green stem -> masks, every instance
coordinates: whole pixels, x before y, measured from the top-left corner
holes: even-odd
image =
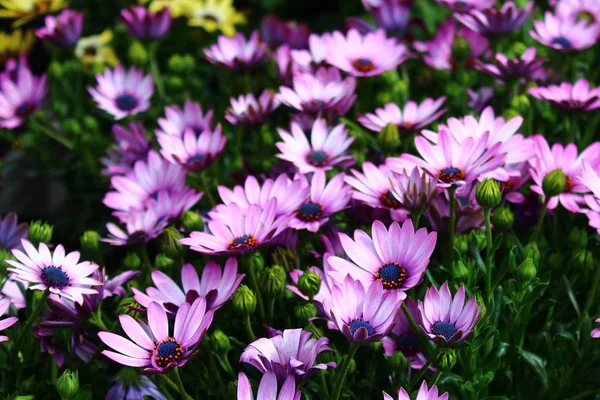
[[[600,281],[600,266],[596,265],[596,269],[588,295],[584,308],[581,314],[577,323],[577,331],[579,331],[581,326],[589,312],[595,300],[596,294]]]
[[[141,259],[142,263],[142,270],[145,270],[145,277],[147,282],[149,282],[151,275],[152,268],[152,264],[149,257],[147,249],[147,245],[144,243],[143,245],[138,248],[138,253]]]
[[[221,390],[222,390],[224,386],[224,383],[221,376],[220,370],[217,365],[215,361],[216,354],[212,353],[211,353],[209,357],[210,359],[210,368],[213,372],[213,375],[216,376],[217,382],[220,391]]]
[[[355,354],[359,347],[358,343],[352,343],[348,352],[346,356],[338,373],[338,377],[335,388],[333,397],[331,398],[334,400],[339,400],[341,396],[342,391],[347,375],[350,364]]]
[[[204,173],[200,173],[200,178],[202,182],[203,188],[204,186],[204,192],[209,200],[209,201],[213,207],[217,204],[211,192],[208,182]]]
[[[156,43],[153,43],[150,47],[149,54],[150,66],[152,73],[153,78],[156,83],[157,89],[160,97],[164,99],[166,94],[163,80],[160,71],[156,56],[156,52],[157,48]]]
[[[251,254],[248,258],[248,262],[247,267],[249,279],[254,291],[255,291],[257,302],[257,307],[260,320],[263,322],[265,321],[265,312],[261,289],[258,282],[255,272],[254,267],[253,255]]]
[[[487,207],[484,210],[484,214],[486,233],[487,243],[486,266],[486,293],[488,294],[488,298],[491,298],[492,294],[492,252],[493,242],[491,226],[490,218],[491,212],[491,208]]]
[[[320,381],[324,396],[324,398],[329,398],[329,392],[326,381],[325,376],[326,371],[322,371],[319,373],[320,379]]]
[[[448,189],[449,195],[449,235],[450,255],[453,250],[454,246],[456,225],[456,203],[455,194],[457,187],[453,186]]]
[[[182,399],[187,400],[193,400],[193,398],[189,395],[186,392],[182,382],[178,371],[178,367],[174,367],[173,372],[170,374],[174,377],[176,388]]]
[[[35,321],[39,315],[50,293],[47,288],[43,293],[41,298],[36,306],[33,310],[26,323],[21,330],[13,348],[13,362],[15,362],[18,356],[19,351],[25,337],[29,337],[30,332],[31,334],[31,329]]]
[[[275,296],[271,298],[269,306],[269,315],[268,313],[269,322],[273,323],[273,321],[275,314],[275,307],[276,299],[277,299]]]
[[[549,197],[544,203],[543,208],[531,239],[530,238],[530,242],[535,242],[541,232],[543,224],[547,211],[548,204],[549,202]]]
[[[418,325],[414,319],[407,306],[404,301],[401,306],[401,307],[412,329],[415,334],[422,337],[425,341],[427,347],[426,352],[426,357],[430,360],[434,357],[435,349],[431,343],[429,337],[423,333],[422,329]]]
[[[246,330],[247,335],[251,342],[255,341],[256,339],[256,337],[252,329],[251,323],[249,315],[247,315],[244,320],[244,326]]]
[[[177,391],[177,386],[169,379],[166,376],[162,375],[157,375],[156,378],[156,383],[159,388],[160,388],[162,393],[168,400],[172,400],[172,397],[168,389],[165,384],[166,384],[174,390]]]
[[[427,372],[431,366],[432,362],[431,357],[427,362],[419,371],[410,382],[410,387],[412,388],[414,384],[419,382]]]
[[[438,382],[441,376],[441,371],[438,370],[435,374],[434,377],[433,381],[431,381],[430,387],[436,385]]]
[[[30,124],[36,129],[40,131],[61,144],[70,150],[73,150],[75,146],[71,141],[61,135],[50,128],[47,127],[38,122],[34,119],[30,119]]]

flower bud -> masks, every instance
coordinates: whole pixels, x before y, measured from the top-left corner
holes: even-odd
[[[558,168],[545,176],[542,183],[542,187],[544,194],[549,198],[560,194],[564,191],[567,184],[567,178],[562,169]]]
[[[541,255],[538,247],[536,243],[528,243],[523,249],[523,256],[526,258],[531,258],[534,263],[535,266],[538,267],[540,258]]]
[[[466,235],[460,235],[456,237],[454,246],[457,251],[461,254],[466,254],[468,251],[468,243],[469,237]]]
[[[514,215],[510,208],[506,207],[500,207],[495,209],[492,216],[492,222],[495,228],[502,230],[508,230],[512,228],[514,221]]]
[[[136,270],[140,268],[141,262],[140,257],[134,252],[128,252],[123,260],[123,265],[125,269],[130,270]]]
[[[407,369],[409,362],[401,351],[397,351],[393,353],[391,357],[387,358],[387,360],[391,370],[399,371],[403,371]]]
[[[179,76],[169,76],[165,81],[167,87],[174,90],[181,89],[184,87],[184,80]]]
[[[204,223],[202,217],[197,213],[193,211],[186,211],[181,218],[183,227],[184,227],[185,233],[190,233],[196,231],[200,232],[204,230]]]
[[[527,95],[523,94],[515,96],[514,96],[510,103],[510,107],[518,112],[522,114],[525,114],[528,110],[529,112],[530,105],[530,101]]]
[[[560,253],[557,252],[552,254],[547,258],[546,262],[550,267],[552,269],[559,269],[564,268],[564,256]]]
[[[99,234],[95,231],[90,230],[85,232],[80,238],[80,242],[83,249],[89,252],[95,252],[99,249],[100,238]]]
[[[175,261],[166,255],[161,253],[156,256],[156,257],[154,261],[154,268],[160,270],[168,270],[174,267],[175,265]]]
[[[230,349],[231,345],[229,337],[221,330],[217,329],[212,334],[210,337],[213,348],[212,346],[214,352],[219,355],[226,355]]]
[[[592,266],[592,262],[593,256],[590,250],[583,249],[578,249],[573,252],[570,259],[570,263],[577,269],[588,269]]]
[[[528,48],[528,46],[521,42],[517,41],[512,43],[512,51],[514,56],[516,57],[520,57]],[[529,0],[521,1],[523,4],[522,6],[526,5],[524,4]],[[519,1],[517,0],[517,4]]]
[[[0,266],[2,271],[6,270],[5,269],[10,267],[10,265],[5,261],[8,260],[15,260],[15,258],[10,251],[4,249],[0,249]]]
[[[471,47],[469,41],[461,36],[457,36],[454,42],[454,44],[452,49],[452,53],[457,60],[467,60],[471,55]]]
[[[71,135],[80,135],[83,131],[83,130],[79,121],[75,119],[71,118],[67,119],[62,122],[62,126],[65,132]]]
[[[486,178],[477,186],[476,193],[476,198],[477,202],[481,207],[490,209],[495,207],[499,205],[502,199],[502,191],[499,183],[495,180],[490,178]]]
[[[452,268],[452,275],[459,280],[464,281],[468,278],[469,274],[469,269],[466,265],[462,260],[457,260],[459,261],[454,262]]]
[[[52,61],[54,62],[51,62],[48,68],[48,73],[51,79],[54,80],[58,81],[62,79],[64,70],[60,62],[56,61]]]
[[[179,242],[183,237],[179,231],[171,226],[166,228],[161,237],[161,245],[162,249],[166,255],[172,258],[176,258],[180,256],[185,248]]]
[[[263,275],[263,286],[267,295],[271,297],[280,295],[285,287],[286,279],[286,273],[284,269],[278,265],[268,268],[266,268],[262,275]]]
[[[509,120],[514,118],[520,116],[520,115],[519,111],[516,110],[511,108],[507,108],[503,113],[502,116],[505,120]]]
[[[517,272],[521,282],[525,284],[529,282],[537,276],[537,270],[535,264],[531,258],[526,258],[519,266]]]
[[[350,374],[354,373],[356,370],[356,361],[353,359],[352,358],[349,364],[348,371],[349,375]]]
[[[311,303],[307,302],[296,306],[295,309],[295,314],[297,318],[303,320],[307,320],[316,316],[317,312],[316,307]]]
[[[588,241],[588,237],[587,232],[583,229],[579,228],[575,228],[570,232],[568,240],[569,246],[573,249],[583,249],[587,247]]]
[[[247,286],[242,284],[238,288],[234,293],[232,297],[233,306],[235,311],[242,316],[251,315],[255,312],[256,306],[257,304],[255,295],[251,289]]]
[[[144,66],[148,61],[148,52],[142,43],[138,41],[133,41],[129,47],[128,52],[128,56],[132,63],[137,66]]]
[[[72,371],[68,369],[57,379],[55,384],[58,392],[62,400],[66,400],[73,399],[79,390],[79,386],[78,371]]]
[[[453,367],[457,361],[457,357],[455,349],[447,347],[439,347],[437,350],[436,361],[435,365],[442,371],[450,371]]]
[[[97,119],[92,116],[88,115],[85,115],[83,119],[85,129],[89,131],[97,132],[99,129],[99,124]]]
[[[39,221],[35,221],[30,224],[28,234],[28,239],[32,244],[37,245],[40,243],[47,243],[51,241],[53,232],[53,228],[50,224],[43,222]]]
[[[389,123],[379,132],[378,137],[381,147],[386,151],[392,151],[396,149],[400,143],[400,137],[398,128],[395,124]]]
[[[143,308],[140,304],[136,302],[134,298],[130,297],[122,299],[119,303],[117,310],[117,314],[125,314],[135,318],[139,316],[140,312]]]
[[[319,292],[321,284],[321,280],[319,276],[315,272],[308,270],[301,275],[298,279],[297,287],[299,291],[310,299],[312,299]]]

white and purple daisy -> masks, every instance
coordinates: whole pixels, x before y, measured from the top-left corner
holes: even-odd
[[[171,17],[169,9],[166,7],[159,11],[155,12],[149,12],[147,8],[139,5],[123,9],[120,14],[123,21],[128,32],[134,37],[141,40],[146,39],[158,39],[162,37],[167,33],[171,26]]]
[[[260,382],[256,400],[296,400],[300,400],[302,392],[296,391],[295,376],[289,376],[282,386],[278,393],[277,376],[272,372],[267,372],[262,377]],[[255,400],[255,399],[251,385],[246,375],[242,372],[238,373],[237,394],[237,399],[240,400]]]
[[[425,379],[420,387],[415,400],[448,400],[449,396],[448,391],[440,396],[437,386],[432,385],[430,390]],[[411,400],[409,393],[403,388],[399,388],[397,395],[398,395],[398,400]],[[384,395],[383,400],[394,400],[392,396],[384,392],[383,395]]]
[[[575,20],[586,19],[596,24],[600,23],[600,4],[595,0],[560,0],[555,8],[556,15],[561,18],[566,18]]]
[[[533,87],[528,90],[529,94],[540,100],[548,102],[553,105],[568,110],[577,110],[588,111],[596,109],[600,107],[600,87],[596,87],[590,88],[589,80],[581,78],[573,84],[568,82],[564,82],[559,85],[550,85],[546,87]]]
[[[231,107],[226,110],[225,117],[232,125],[247,125],[254,126],[263,124],[271,113],[275,111],[280,106],[280,101],[272,91],[268,90],[264,90],[258,99],[252,94],[241,95],[237,98],[230,98]]]
[[[437,3],[443,6],[448,8],[457,13],[463,13],[473,9],[486,9],[494,6],[495,0],[436,0]]]
[[[406,170],[399,174],[394,174],[391,184],[391,194],[407,211],[413,214],[420,215],[428,209],[438,192],[436,183],[429,175],[418,167],[414,167],[410,173]]]
[[[410,17],[410,10],[412,5],[412,1],[402,0],[362,0],[363,5],[368,12],[372,15],[378,27],[385,29],[386,32],[396,34],[402,34],[406,31]]]
[[[15,213],[8,213],[3,219],[0,215],[0,249],[9,250],[17,249],[19,250],[23,250],[21,240],[27,238],[28,230],[28,226],[24,223],[18,224],[18,219]]]
[[[480,71],[499,80],[505,81],[513,79],[520,79],[531,80],[540,72],[545,61],[543,58],[537,56],[537,51],[535,47],[530,47],[519,57],[510,59],[502,53],[496,53],[491,63],[487,64],[479,60],[475,60],[474,67]]]
[[[513,1],[509,1],[504,3],[500,9],[491,7],[482,9],[472,9],[467,12],[454,14],[454,17],[465,26],[470,29],[483,35],[505,35],[517,30],[531,17],[533,11],[534,3],[532,2],[527,3],[523,8],[519,9]]]
[[[116,175],[125,175],[131,172],[135,163],[138,161],[147,159],[149,151],[152,149],[152,144],[147,136],[146,130],[142,123],[138,122],[130,122],[127,128],[117,124],[113,125],[112,130],[115,140],[116,146],[108,150],[106,157],[101,158],[101,162],[105,167],[104,173],[109,176]]]
[[[38,77],[34,76],[29,68],[25,58],[22,58],[23,62],[19,62],[16,70],[11,73],[4,73],[0,74],[0,128],[13,129],[23,125],[28,118],[41,107],[43,101],[48,91],[46,74]]]
[[[150,106],[150,99],[154,92],[152,77],[150,74],[144,75],[143,71],[135,68],[131,68],[126,71],[120,64],[113,69],[107,68],[104,73],[99,73],[96,75],[97,83],[97,87],[87,89],[99,107],[111,115],[118,120],[147,110]]]
[[[402,110],[396,103],[388,103],[382,108],[376,109],[374,113],[368,113],[363,116],[359,117],[358,121],[367,128],[378,133],[385,128],[388,124],[392,124],[396,126],[401,134],[405,134],[418,131],[430,124],[447,111],[441,108],[446,100],[445,95],[436,100],[428,98],[419,104],[413,101],[408,101]]]
[[[534,30],[530,30],[530,36],[540,43],[556,50],[568,52],[585,50],[597,43],[600,32],[600,26],[585,20],[579,20],[571,18],[562,18],[546,11],[544,20],[538,20],[534,21]]]
[[[51,15],[47,15],[44,20],[44,26],[35,31],[36,36],[41,39],[62,47],[68,48],[74,45],[79,39],[82,33],[84,13],[67,8],[62,11],[57,16]]]
[[[173,164],[179,165],[187,170],[196,172],[204,169],[211,165],[224,148],[227,139],[222,133],[221,125],[218,123],[214,130],[207,129],[198,134],[194,129],[187,129],[181,136],[173,135],[157,132],[157,139],[161,147],[161,153],[166,160]]]
[[[202,134],[205,130],[212,130],[212,120],[214,112],[210,110],[204,113],[200,104],[186,100],[182,109],[177,106],[171,106],[165,107],[165,118],[158,118],[158,124],[161,128],[155,131],[157,135],[162,134],[181,137],[188,130],[193,130],[198,135]]]
[[[104,400],[142,399],[148,397],[158,400],[167,400],[167,399],[153,382],[146,376],[139,376],[139,381],[132,381],[129,376],[129,373],[124,379],[118,378],[113,380]]]
[[[145,243],[159,236],[167,226],[169,221],[165,216],[159,216],[152,208],[144,211],[130,210],[127,215],[125,230],[113,223],[108,223],[106,226],[109,233],[108,237],[100,240],[115,246],[122,246],[137,245]]]
[[[6,318],[0,319],[0,332],[12,326],[18,321],[17,317],[12,316]],[[0,317],[8,313],[11,303],[10,299],[5,298],[0,300]],[[0,335],[0,343],[8,341],[9,337],[4,335]]]
[[[204,54],[207,60],[213,64],[238,71],[252,67],[258,64],[264,60],[265,56],[266,45],[260,41],[258,32],[253,32],[248,40],[240,33],[232,37],[228,37],[223,35],[219,36],[217,44],[213,45],[209,48],[204,49]]]

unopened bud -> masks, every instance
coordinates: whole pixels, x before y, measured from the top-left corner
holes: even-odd
[[[460,235],[456,237],[454,246],[459,253],[461,254],[465,254],[468,252],[469,244],[468,246],[469,237],[466,235]]]
[[[140,257],[134,252],[128,252],[123,260],[123,265],[125,269],[132,270],[136,270],[140,268],[141,262]]]
[[[286,280],[286,272],[280,265],[276,265],[265,269],[263,273],[263,281],[265,292],[268,296],[277,296],[282,293],[285,286]]]
[[[161,253],[157,255],[154,261],[154,268],[160,270],[168,270],[174,267],[175,265],[175,261],[166,255]]]
[[[477,202],[481,207],[490,209],[495,207],[499,205],[502,199],[502,191],[499,183],[495,180],[490,178],[486,178],[477,186],[476,193],[476,198]]]
[[[130,297],[127,298],[123,298],[120,302],[117,308],[117,314],[125,314],[135,318],[135,317],[139,316],[140,311],[144,308],[140,304],[136,302],[134,298]]]
[[[510,208],[506,207],[500,207],[495,209],[492,216],[492,222],[495,228],[502,230],[508,230],[512,228],[514,221],[514,215]]]
[[[560,269],[564,268],[564,261],[565,261],[564,257],[561,253],[555,252],[557,253],[553,253],[547,258],[546,262],[551,269]]]
[[[593,258],[591,251],[584,249],[579,249],[574,251],[571,256],[570,261],[573,266],[578,269],[587,269],[591,267]]]
[[[440,347],[437,349],[438,353],[435,365],[442,371],[450,371],[453,367],[457,361],[457,357],[455,349],[446,347]]]
[[[538,267],[541,254],[537,245],[535,242],[526,245],[523,249],[523,256],[526,258],[531,258],[534,263],[535,266]]]
[[[558,195],[564,192],[567,185],[567,178],[562,169],[558,168],[545,176],[542,183],[542,188],[545,196],[547,196],[546,202],[549,198]]]
[[[204,230],[204,223],[202,217],[197,213],[193,211],[186,211],[181,218],[184,229],[186,233],[190,233],[196,231],[200,232]]]
[[[536,277],[537,273],[536,267],[532,259],[527,258],[518,266],[518,276],[523,283],[527,283]]]
[[[98,250],[100,241],[100,235],[95,231],[89,231],[84,232],[80,239],[80,242],[83,249],[89,252],[95,252]]]
[[[134,65],[139,66],[144,66],[148,61],[148,52],[142,43],[138,41],[133,41],[128,50],[128,54],[129,58]]]
[[[462,260],[457,260],[459,261],[454,262],[452,268],[452,272],[453,276],[457,278],[459,280],[463,281],[467,279],[469,275],[469,269],[466,265]]]
[[[51,79],[56,80],[61,80],[63,77],[64,70],[60,62],[56,61],[52,61],[54,62],[51,62],[48,68],[48,72]]]
[[[378,137],[381,146],[384,150],[388,151],[392,151],[396,149],[400,143],[400,137],[398,128],[395,124],[389,123],[379,132]]]
[[[184,246],[179,242],[183,237],[179,231],[171,226],[166,228],[161,237],[161,245],[162,249],[166,255],[172,258],[176,258],[180,256],[184,250]]]
[[[242,284],[238,288],[234,293],[232,297],[233,306],[235,311],[242,316],[251,315],[255,312],[256,306],[257,304],[255,295],[253,291],[247,286]]]
[[[307,320],[316,316],[317,312],[316,307],[311,303],[307,302],[296,306],[295,309],[295,314],[297,318],[303,320]]]
[[[578,228],[574,228],[569,235],[568,242],[572,249],[583,249],[587,247],[588,241],[588,237],[587,233],[584,229]]]
[[[315,272],[308,270],[301,275],[298,279],[297,287],[299,291],[310,299],[312,299],[319,292],[321,284],[321,280],[319,276]]]
[[[52,240],[53,228],[50,224],[40,221],[35,221],[30,224],[28,234],[28,239],[32,244],[37,245],[40,243],[48,243]]]
[[[219,355],[223,355],[227,354],[231,347],[230,338],[222,331],[218,329],[212,333],[210,337],[213,345],[213,351]]]
[[[72,371],[67,369],[57,380],[55,384],[58,392],[62,400],[68,400],[73,399],[79,390],[79,386],[78,371]]]
[[[522,94],[520,95],[514,96],[510,103],[510,107],[518,112],[522,114],[526,113],[529,110],[530,106],[530,101],[527,95]]]

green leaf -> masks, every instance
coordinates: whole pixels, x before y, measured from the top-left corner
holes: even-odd
[[[572,289],[570,282],[564,273],[562,276],[563,280],[564,281],[568,296],[578,316],[579,316],[581,312],[577,301]]]
[[[531,366],[534,371],[539,377],[545,393],[548,387],[548,374],[545,367],[546,365],[546,361],[537,355],[533,353],[529,352],[525,350],[521,350],[520,354],[527,363]]]

